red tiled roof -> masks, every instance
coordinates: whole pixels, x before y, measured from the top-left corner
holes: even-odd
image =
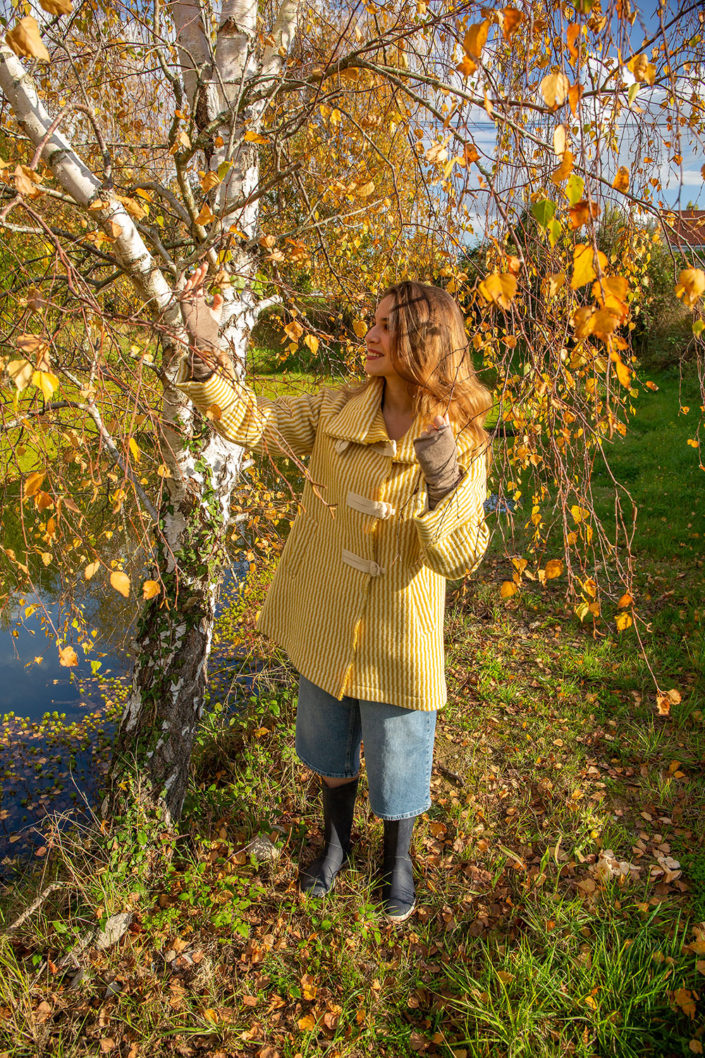
[[[666,232],[671,243],[682,246],[698,247],[705,245],[705,210],[697,209],[689,209],[680,211],[670,211],[664,215],[672,230]]]

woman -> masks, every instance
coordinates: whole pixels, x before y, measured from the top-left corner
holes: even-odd
[[[445,703],[443,624],[446,578],[459,578],[477,568],[490,536],[484,518],[488,437],[482,425],[491,404],[490,392],[477,380],[468,351],[463,318],[455,301],[442,289],[411,282],[400,283],[384,293],[366,338],[365,383],[340,389],[322,387],[313,394],[269,400],[259,397],[233,377],[227,355],[219,349],[218,326],[222,300],[217,295],[209,309],[201,292],[206,268],[202,265],[182,290],[184,316],[193,344],[177,382],[227,439],[254,450],[275,450],[311,460],[300,508],[260,615],[257,627],[286,650],[300,674],[295,747],[301,760],[321,776],[325,843],[322,855],[300,873],[301,889],[315,897],[326,896],[348,859],[361,746],[364,741],[371,809],[384,820],[382,892],[384,911],[392,921],[402,922],[414,911],[415,894],[409,849],[415,817],[428,810],[436,713]]]

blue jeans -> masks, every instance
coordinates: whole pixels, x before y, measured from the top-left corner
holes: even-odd
[[[397,706],[345,697],[340,701],[300,676],[296,730],[296,753],[303,763],[322,776],[332,778],[354,778],[359,772],[361,743],[364,739],[370,805],[373,812],[382,819],[395,820],[414,817],[428,810],[431,804],[430,785],[437,712],[406,709]]]

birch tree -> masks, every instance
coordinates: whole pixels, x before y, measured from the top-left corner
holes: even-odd
[[[335,336],[352,366],[371,295],[405,274],[445,283],[467,308],[474,350],[519,434],[506,453],[507,490],[532,501],[533,547],[502,594],[519,589],[525,569],[542,582],[567,572],[567,595],[583,617],[601,615],[595,564],[614,549],[605,528],[590,520],[589,481],[595,458],[606,458],[604,439],[625,428],[637,370],[629,359],[629,324],[640,301],[647,215],[668,230],[668,204],[653,184],[645,151],[663,149],[656,119],[672,123],[671,159],[683,140],[699,144],[703,126],[699,6],[662,14],[653,30],[630,3],[522,4],[493,9],[465,2],[440,8],[421,0],[360,4],[185,0],[145,7],[72,8],[72,0],[41,0],[42,12],[12,18],[0,52],[4,187],[0,219],[18,263],[32,253],[31,281],[12,285],[4,329],[9,397],[3,406],[3,431],[57,431],[63,451],[96,476],[84,426],[100,450],[116,511],[129,509],[134,531],[149,543],[155,567],[143,585],[133,686],[118,733],[108,806],[116,806],[130,760],[146,766],[146,797],[171,821],[181,812],[194,734],[202,713],[220,570],[243,453],[220,440],[173,388],[185,340],[177,289],[187,268],[207,260],[213,288],[224,298],[222,339],[243,377],[250,336],[262,312],[278,303],[289,347],[315,350],[329,338],[308,317],[295,280],[304,269],[323,303],[357,316],[353,331],[334,320]],[[81,541],[81,510],[56,464],[24,473],[23,500],[41,521],[36,549],[72,570],[109,577],[115,590],[135,598],[140,588]],[[623,261],[607,263],[596,247],[601,203],[615,197],[626,206]],[[559,482],[564,554],[546,555],[540,504],[549,481]],[[698,316],[702,272],[694,261],[680,278],[683,299]],[[627,559],[604,587],[613,608],[628,594],[632,569]],[[522,217],[543,248],[544,271],[522,249]],[[141,437],[148,429],[155,446],[149,475]],[[617,524],[629,554],[628,520],[620,507]],[[466,267],[473,246],[478,268]]]

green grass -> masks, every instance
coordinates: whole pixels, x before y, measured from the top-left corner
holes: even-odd
[[[666,718],[656,715],[653,680],[631,631],[593,630],[574,616],[555,581],[499,599],[508,564],[496,540],[475,579],[450,591],[447,624],[449,703],[439,718],[432,808],[419,823],[414,837],[420,907],[404,928],[393,928],[381,918],[374,885],[382,825],[370,815],[363,780],[354,826],[356,857],[328,901],[308,902],[296,892],[297,864],[321,845],[316,783],[294,755],[295,682],[285,661],[256,636],[251,625],[272,567],[260,556],[251,580],[220,620],[218,640],[268,657],[267,690],[229,714],[215,701],[199,738],[180,836],[176,844],[137,815],[99,845],[82,835],[59,834],[41,875],[29,872],[4,899],[7,922],[55,876],[66,882],[13,934],[0,940],[0,1054],[13,1055],[250,1055],[285,1058],[429,1055],[444,1058],[626,1058],[688,1056],[704,1048],[705,878],[705,751],[703,641],[705,595],[696,520],[683,509],[701,511],[700,479],[686,415],[667,426],[676,402],[676,381],[664,375],[639,407],[633,434],[611,446],[612,462],[628,468],[642,521],[637,578],[650,662],[662,688],[678,687],[683,699]],[[131,932],[113,949],[92,954],[79,987],[58,966],[59,960],[87,925],[129,908],[135,916]],[[243,850],[259,832],[269,835],[280,853],[272,864],[257,864]],[[167,850],[158,879],[147,887],[141,880],[152,840]],[[627,864],[622,877],[605,878],[601,863]],[[674,512],[665,529],[661,510]]]

